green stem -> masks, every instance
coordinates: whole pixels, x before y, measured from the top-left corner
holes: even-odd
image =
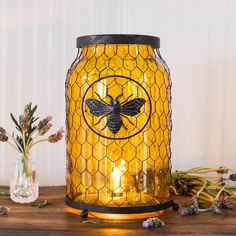
[[[215,203],[218,199],[219,199],[220,195],[225,189],[228,183],[225,183],[225,184],[220,190],[217,194],[214,200]]]
[[[20,153],[20,150],[13,144],[8,140],[9,141],[7,141],[10,146],[13,147],[16,151]]]
[[[30,165],[29,164],[29,153],[28,153],[25,155],[24,156],[21,161],[23,162],[23,168],[24,174],[25,172],[28,177],[32,175],[32,170]]]
[[[212,201],[215,199],[207,193],[202,191],[198,198],[201,198],[202,196],[202,195],[208,198],[210,200],[208,201]],[[195,191],[193,190],[193,192],[197,192]]]
[[[206,209],[202,208],[198,208],[198,211],[201,212],[206,212],[212,210],[212,208],[204,208]]]
[[[37,144],[43,142],[48,141],[48,138],[44,138],[46,139],[41,139],[35,142],[30,145],[30,149]]]
[[[32,142],[38,138],[39,136],[40,135],[36,135],[33,139],[33,135],[37,130],[38,129],[35,130],[29,135],[28,140],[26,145],[29,147],[30,150]],[[31,137],[32,139],[30,142]]]
[[[207,181],[205,181],[203,185],[199,191],[197,193],[195,197],[198,198],[201,193],[205,188],[207,184]]]
[[[23,153],[24,152],[19,142],[11,135],[7,133],[6,133],[8,137],[10,137],[13,141],[18,149],[20,149],[21,153]],[[14,146],[14,145],[13,144],[13,146]]]
[[[170,187],[170,189],[172,189],[173,190],[175,195],[179,195],[176,189],[172,184]]]
[[[26,143],[26,139],[25,135],[26,135],[25,131],[23,131],[22,134],[23,151],[23,161],[22,159],[23,163],[23,169],[27,176],[30,176],[31,173],[30,172],[28,161],[29,159],[29,153],[30,147],[28,147],[28,145]]]
[[[24,156],[27,156],[26,153],[26,149],[25,136],[25,131],[23,131],[22,134],[22,140],[23,144]],[[26,158],[27,158],[28,157],[26,157]]]
[[[202,196],[202,195],[197,198],[200,200],[205,200],[203,201],[208,202],[212,203],[212,199],[211,199],[208,197]]]

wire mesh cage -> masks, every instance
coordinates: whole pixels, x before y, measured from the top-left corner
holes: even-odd
[[[98,35],[94,36],[85,36],[77,38],[78,53],[67,74],[66,87],[67,140],[67,184],[66,203],[73,208],[84,209],[95,212],[116,213],[139,213],[156,211],[171,207],[173,203],[169,189],[171,181],[171,168],[170,159],[171,155],[170,144],[171,120],[171,86],[169,70],[159,51],[160,40],[156,37],[137,35]]]

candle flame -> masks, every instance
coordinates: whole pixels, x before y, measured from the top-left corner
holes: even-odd
[[[122,183],[121,178],[126,169],[125,166],[125,162],[126,161],[122,160],[119,167],[113,167],[113,172],[111,174],[111,182],[110,180],[111,189],[113,192],[114,196],[122,196],[122,191],[121,187]]]

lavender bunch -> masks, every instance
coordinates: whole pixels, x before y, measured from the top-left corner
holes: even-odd
[[[236,175],[235,171],[225,167],[214,168],[202,167],[196,167],[188,170],[176,172],[172,174],[172,182],[173,186],[171,187],[174,192],[181,195],[188,195],[192,196],[192,205],[182,210],[180,213],[182,216],[186,216],[195,214],[201,212],[207,211],[211,211],[216,214],[221,214],[223,209],[233,209],[236,198],[236,187],[234,183],[236,180]]]
[[[46,141],[52,143],[57,142],[63,138],[63,134],[64,132],[63,128],[62,128],[54,134],[49,135],[47,138],[42,138],[52,127],[51,121],[53,117],[52,116],[48,116],[37,123],[40,117],[35,117],[35,113],[37,109],[37,105],[32,107],[32,103],[28,103],[25,107],[22,115],[20,115],[18,121],[12,113],[10,115],[13,122],[17,131],[17,134],[13,133],[11,135],[2,127],[0,127],[0,142],[6,142],[11,145],[14,149],[22,155],[23,160],[29,159],[29,155],[32,148],[37,144]]]

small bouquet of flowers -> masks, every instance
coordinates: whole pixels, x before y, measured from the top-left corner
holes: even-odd
[[[35,172],[32,168],[30,161],[30,153],[33,147],[42,142],[46,142],[55,143],[62,139],[64,131],[62,127],[58,132],[52,134],[45,138],[43,136],[51,129],[52,125],[51,121],[53,116],[48,116],[38,122],[39,117],[35,117],[35,113],[37,109],[37,105],[33,107],[31,102],[25,106],[23,114],[19,116],[18,122],[12,113],[10,114],[13,122],[17,131],[17,134],[14,133],[10,134],[2,127],[0,127],[0,142],[6,142],[16,150],[20,155],[20,166],[17,171],[16,175],[18,180],[15,182],[14,186],[10,186],[10,195],[12,199],[17,202],[25,202],[22,197],[27,199],[32,191],[32,189],[28,189],[33,186],[32,185],[35,179]],[[16,200],[19,195],[21,199]],[[29,200],[25,200],[28,202],[32,202]]]

